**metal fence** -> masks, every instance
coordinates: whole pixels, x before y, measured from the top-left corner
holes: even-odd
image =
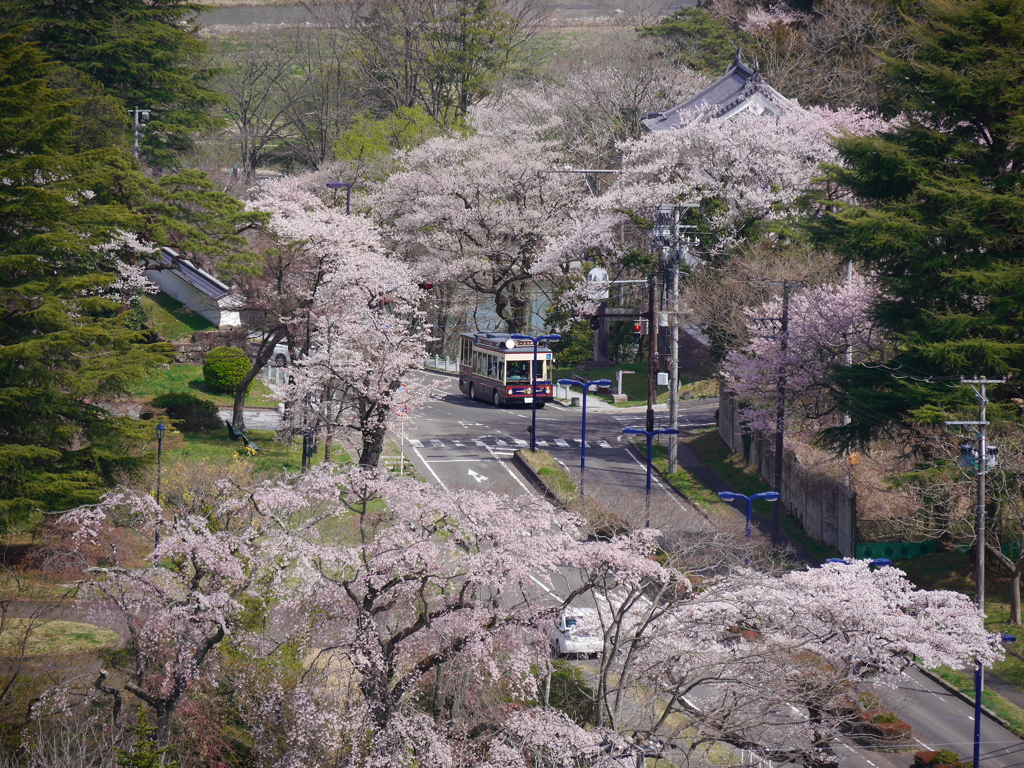
[[[442,371],[450,373],[458,373],[459,369],[459,358],[452,359],[447,356],[443,358],[436,355],[428,358],[424,361],[424,368],[429,369]]]

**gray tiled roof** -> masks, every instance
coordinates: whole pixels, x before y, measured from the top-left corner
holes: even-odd
[[[180,258],[179,253],[170,248],[164,247],[161,251],[159,264],[166,266],[174,265],[168,271],[187,282],[198,290],[216,300],[220,299],[230,293],[230,287],[205,271],[197,267],[187,260]]]
[[[742,61],[738,51],[736,57],[723,76],[709,87],[686,101],[661,112],[652,112],[642,121],[650,131],[667,130],[691,123],[695,120],[706,120],[724,116],[754,94],[759,93],[770,101],[778,103],[785,101],[784,97],[763,81],[756,67],[751,67]]]

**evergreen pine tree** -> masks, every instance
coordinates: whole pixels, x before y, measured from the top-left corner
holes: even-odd
[[[833,179],[852,191],[856,204],[829,211],[809,223],[818,242],[857,262],[880,281],[883,296],[877,306],[877,316],[899,345],[885,367],[845,369],[838,375],[853,423],[828,435],[834,443],[864,443],[912,415],[932,414],[966,392],[927,381],[929,376],[1000,376],[1024,369],[1024,195],[1021,173],[1024,162],[1024,4],[1016,0],[921,0],[921,13],[910,27],[912,58],[886,60],[886,74],[894,105],[904,113],[905,122],[888,133],[868,138],[843,138],[837,141],[846,166],[829,170]]]
[[[145,131],[143,146],[148,158],[158,166],[173,166],[175,154],[191,146],[193,133],[215,125],[208,111],[219,98],[209,85],[215,71],[202,65],[204,45],[196,36],[194,20],[201,7],[185,0],[12,0],[8,4],[14,23],[26,25],[31,38],[54,60],[61,61],[102,85],[110,94],[121,100],[124,109],[152,109],[152,118]]]
[[[75,110],[79,104],[47,81],[53,70],[39,50],[16,33],[0,35],[0,367],[0,530],[38,510],[58,509],[95,500],[117,473],[139,466],[143,444],[139,421],[113,417],[99,405],[104,398],[123,391],[157,364],[168,360],[168,346],[148,343],[148,334],[127,328],[125,308],[109,293],[117,276],[111,255],[97,248],[123,232],[139,231],[146,219],[121,203],[125,182],[140,176],[131,159],[119,147],[95,146],[95,135]]]
[[[135,737],[135,742],[131,750],[116,749],[117,761],[118,768],[178,768],[179,761],[166,761],[166,755],[169,751],[170,747],[160,747],[156,739],[157,728],[149,724],[146,708],[139,708],[136,724],[127,730]]]

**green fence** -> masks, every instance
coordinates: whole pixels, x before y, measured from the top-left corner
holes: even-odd
[[[933,553],[938,550],[936,541],[926,541],[921,543],[905,542],[861,543],[856,545],[855,550],[856,558],[861,559],[886,558],[893,560],[911,558]]]

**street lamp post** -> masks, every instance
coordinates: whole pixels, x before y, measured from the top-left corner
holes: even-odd
[[[346,190],[346,215],[350,215],[350,210],[351,192],[352,184],[338,181],[330,181],[326,183],[326,187],[333,190],[335,194],[335,200],[336,198],[338,189],[343,188]]]
[[[751,521],[752,515],[752,505],[755,500],[762,499],[768,501],[776,501],[779,497],[779,493],[772,491],[763,492],[751,495],[746,495],[734,492],[724,491],[717,494],[723,501],[733,501],[743,499],[746,503],[746,532],[747,554],[745,564],[749,566],[750,558]]]
[[[556,342],[561,340],[561,335],[555,334],[551,334],[536,336],[532,336],[524,334],[510,334],[511,339],[532,341],[533,345],[533,365],[531,375],[531,390],[532,412],[531,434],[530,445],[531,452],[536,452],[536,431],[537,389],[537,364],[538,346],[540,342],[550,341]]]
[[[631,427],[627,427],[622,430],[622,434],[634,434],[646,436],[647,446],[646,485],[646,501],[647,519],[644,527],[650,527],[650,505],[652,470],[652,442],[654,437],[661,434],[672,435],[677,435],[680,430],[673,428],[647,430]]]
[[[979,768],[980,762],[981,728],[982,710],[983,676],[983,669],[981,661],[975,660],[975,694],[973,764],[973,768]],[[1008,634],[1001,634],[1001,641],[1005,646],[1016,642],[1016,637]]]
[[[578,385],[582,387],[582,422],[581,455],[580,495],[581,501],[584,497],[585,485],[586,428],[587,424],[586,418],[587,414],[587,395],[591,386],[611,386],[612,382],[607,379],[603,379],[588,381],[579,381],[571,379],[559,379],[558,383],[563,386],[569,387]]]

